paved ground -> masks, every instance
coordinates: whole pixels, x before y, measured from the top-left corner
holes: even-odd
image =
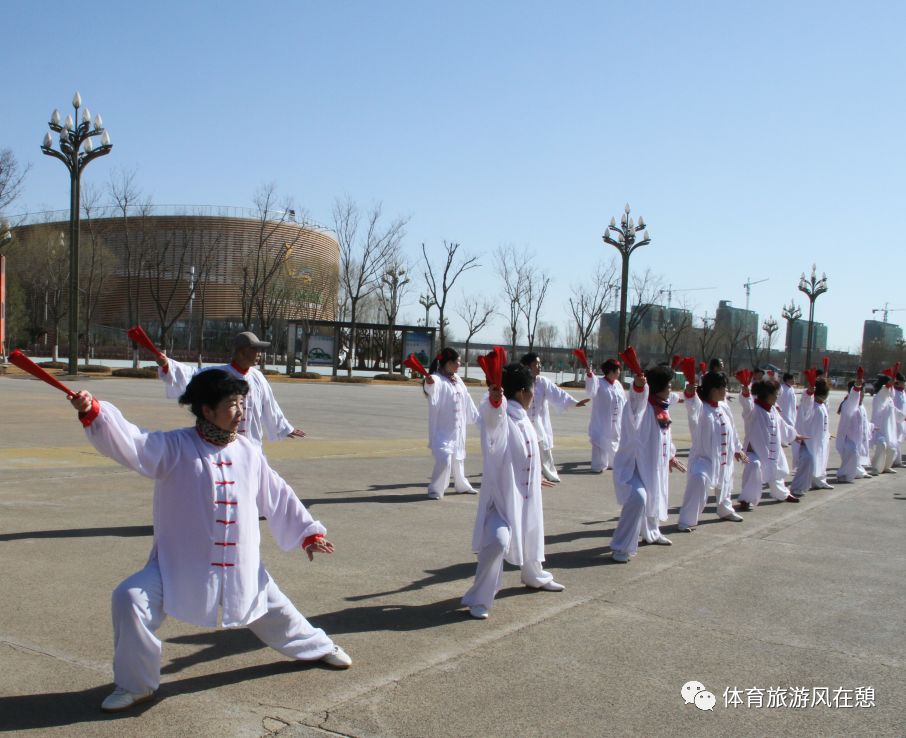
[[[150,483],[95,455],[61,395],[36,381],[0,377],[4,423],[0,432],[0,733],[79,736],[564,736],[625,735],[902,735],[906,732],[904,586],[906,473],[808,494],[801,505],[765,503],[739,524],[712,522],[713,511],[694,535],[672,533],[683,478],[674,478],[669,548],[644,546],[628,566],[610,564],[609,543],[618,513],[609,476],[590,475],[583,409],[554,417],[563,484],[545,494],[548,566],[568,588],[561,594],[529,592],[519,586],[518,573],[511,570],[488,622],[473,621],[457,605],[475,569],[469,549],[475,497],[452,495],[433,503],[424,497],[431,461],[425,447],[426,409],[417,387],[275,383],[276,396],[310,438],[269,445],[268,458],[327,526],[338,552],[309,564],[303,555],[281,553],[265,534],[263,556],[281,587],[314,623],[324,627],[353,656],[355,664],[348,672],[295,664],[264,647],[247,631],[205,631],[170,619],[159,632],[165,642],[163,682],[156,701],[122,717],[108,717],[97,711],[111,687],[109,592],[123,578],[143,565],[151,541]],[[132,420],[152,428],[186,425],[186,413],[164,399],[155,380],[88,380],[81,384],[119,405]],[[688,681],[699,681],[716,696],[713,711],[684,703],[680,688]],[[480,454],[474,444],[466,468],[477,485],[480,482]],[[686,445],[683,410],[675,414],[678,446]]]

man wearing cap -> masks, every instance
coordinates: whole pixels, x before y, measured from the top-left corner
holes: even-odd
[[[254,333],[247,331],[235,336],[233,343],[233,355],[230,364],[201,369],[169,359],[163,355],[156,360],[159,366],[158,374],[166,386],[167,399],[178,399],[185,391],[193,376],[199,372],[215,368],[223,370],[248,383],[249,389],[245,404],[245,415],[238,432],[260,447],[266,437],[272,441],[290,437],[302,438],[306,435],[302,430],[295,428],[285,417],[275,398],[269,382],[257,367],[262,349],[269,347],[270,343],[259,339]]]

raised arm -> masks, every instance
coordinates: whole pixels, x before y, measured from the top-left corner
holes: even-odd
[[[175,361],[162,356],[158,361],[158,376],[165,383],[166,398],[171,399],[178,399],[185,391],[192,378],[198,373],[199,369],[195,367]]]

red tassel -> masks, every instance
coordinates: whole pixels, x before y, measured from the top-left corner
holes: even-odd
[[[478,357],[478,362],[485,374],[487,384],[491,387],[502,387],[502,372],[507,360],[505,350],[499,346],[495,346],[489,353]]]
[[[639,362],[637,354],[633,346],[628,346],[624,352],[619,353],[619,357],[623,360],[624,364],[636,375],[644,374],[642,368]]]
[[[412,352],[403,362],[403,366],[404,366],[426,378],[430,375],[415,355]]]
[[[856,373],[856,379],[858,384],[862,384],[864,377],[864,369],[862,366],[858,366]]]
[[[573,350],[573,354],[587,371],[589,371],[589,365],[586,352],[583,349],[580,348]]]
[[[147,349],[159,358],[163,357],[164,355],[154,344],[143,329],[139,326],[134,326],[127,331],[127,335],[131,340]]]
[[[807,369],[802,373],[805,377],[810,388],[814,388],[816,383],[817,377],[817,369],[813,368],[811,369]]]
[[[671,359],[671,369],[677,370],[675,369],[680,366],[683,359],[680,355],[674,354]]]
[[[823,368],[825,377],[828,377],[829,358],[827,356],[823,357]]]
[[[737,371],[734,375],[741,385],[748,386],[751,382],[753,375],[752,371],[746,368]]]
[[[68,397],[72,397],[75,393],[42,368],[33,362],[18,349],[16,349],[9,354],[9,362],[26,372],[52,386],[66,393]]]
[[[703,361],[699,363],[699,368],[700,374],[704,375],[706,372],[707,368],[707,364]]]
[[[689,356],[682,359],[679,363],[680,368],[688,384],[694,383],[696,379],[696,369],[694,357]]]

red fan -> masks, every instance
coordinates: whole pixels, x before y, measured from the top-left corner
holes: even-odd
[[[746,368],[737,371],[735,374],[736,379],[744,386],[748,386],[751,382],[753,375],[752,371]]]
[[[823,358],[823,369],[825,377],[828,377],[829,358],[825,355]]]
[[[694,357],[690,356],[681,359],[678,365],[686,380],[686,382],[691,384],[696,381],[696,365]]]
[[[814,388],[817,378],[817,369],[813,368],[804,370],[803,374],[810,388]]]
[[[414,353],[411,353],[407,358],[403,360],[402,365],[426,378],[430,375],[428,372],[416,357]]]
[[[478,357],[478,362],[484,373],[489,386],[494,387],[502,387],[502,372],[507,360],[505,350],[499,346],[495,346],[489,353]]]
[[[624,352],[619,353],[619,356],[627,367],[636,375],[644,374],[636,352],[632,346],[628,346]]]
[[[674,354],[671,359],[671,369],[676,370],[680,366],[683,359],[680,355]]]
[[[23,354],[19,349],[15,349],[8,357],[11,363],[35,377],[56,388],[66,393],[67,397],[71,397],[77,393],[64,385],[42,368],[36,364]]]
[[[573,354],[587,371],[590,372],[589,364],[586,352],[583,349],[580,348],[573,350]]]
[[[127,331],[127,335],[131,340],[147,349],[159,358],[164,358],[164,355],[154,344],[143,329],[139,326],[134,326]]]
[[[862,384],[864,377],[865,372],[863,366],[858,366],[856,373],[856,380],[857,384]]]
[[[704,375],[706,372],[707,368],[707,364],[703,361],[699,363],[699,368],[700,374]]]

